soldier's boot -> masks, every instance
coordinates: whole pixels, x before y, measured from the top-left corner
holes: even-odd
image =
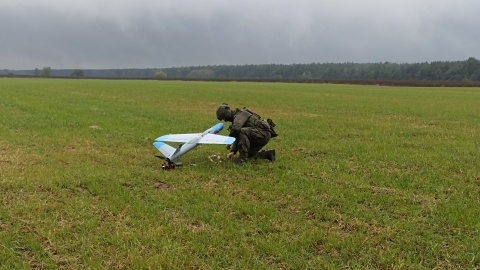
[[[266,159],[272,162],[274,162],[276,160],[275,151],[274,149],[270,150],[263,150],[259,152],[258,153],[257,157],[261,159]]]
[[[266,158],[272,162],[274,162],[276,159],[276,154],[274,149],[270,150],[265,152],[267,152],[266,157]]]
[[[241,159],[239,158],[235,160],[234,163],[236,165],[242,165],[248,161],[248,159]]]
[[[240,153],[239,157],[236,161],[235,159],[235,164],[240,165],[241,165],[247,162],[248,160],[248,159],[247,155],[242,155],[244,154]]]

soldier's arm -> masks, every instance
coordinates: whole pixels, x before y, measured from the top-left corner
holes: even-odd
[[[246,111],[241,111],[235,115],[231,126],[230,127],[230,135],[228,136],[235,137],[235,139],[238,135],[241,129],[245,124],[249,118],[252,114]]]
[[[238,149],[238,141],[236,140],[231,146],[229,150],[235,154],[237,153]]]

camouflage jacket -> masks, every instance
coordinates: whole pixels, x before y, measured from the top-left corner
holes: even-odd
[[[255,128],[259,132],[265,136],[269,136],[270,128],[269,124],[265,121],[261,120],[260,116],[247,110],[243,109],[237,109],[233,112],[233,119],[232,123],[229,128],[230,133],[229,136],[233,137],[238,138],[241,129],[245,127],[250,127]],[[231,151],[235,152],[237,151],[236,142],[232,147]]]

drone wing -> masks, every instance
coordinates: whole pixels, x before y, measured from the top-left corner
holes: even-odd
[[[171,142],[184,143],[188,142],[194,138],[195,138],[201,135],[201,133],[195,133],[191,134],[170,134],[159,137],[154,140],[157,142]]]
[[[230,144],[234,143],[235,139],[235,138],[227,136],[212,134],[206,134],[206,135],[202,137],[198,143],[201,144]]]
[[[154,140],[157,142],[167,142],[186,143],[202,135],[201,133],[195,133],[193,134],[172,134],[161,136]],[[200,144],[232,144],[235,140],[235,138],[227,136],[212,134],[208,133],[210,134],[206,134],[197,142]]]

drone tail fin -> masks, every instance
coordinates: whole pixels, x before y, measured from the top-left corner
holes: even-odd
[[[169,158],[170,157],[175,153],[176,149],[169,145],[163,142],[161,142],[157,141],[152,144],[156,147],[154,148],[156,148],[163,154],[165,158]]]

